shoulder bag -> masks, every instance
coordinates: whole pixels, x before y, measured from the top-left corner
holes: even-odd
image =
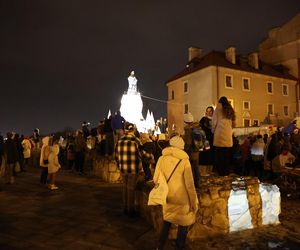
[[[181,161],[182,160],[179,160],[168,179],[169,180],[166,180],[161,170],[160,171],[157,182],[151,191],[150,190],[148,201],[148,205],[162,205],[166,204],[168,192],[169,191],[168,187],[168,183],[171,178],[177,167]]]

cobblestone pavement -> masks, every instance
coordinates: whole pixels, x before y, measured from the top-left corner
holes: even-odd
[[[79,176],[72,173],[64,172],[59,173],[58,182],[59,190],[52,191],[39,184],[39,173],[37,169],[32,169],[28,172],[18,174],[15,185],[1,185],[2,189],[0,193],[0,249],[80,249],[100,249],[104,250],[131,249],[146,250],[155,249],[157,236],[152,227],[141,218],[129,218],[123,215],[121,207],[121,185],[105,183],[94,177],[88,176]],[[192,241],[187,241],[187,248],[192,250],[203,249],[299,249],[300,243],[300,201],[284,199],[282,205],[281,225],[252,230],[248,230],[224,236]],[[173,249],[172,242],[168,242],[166,249]]]

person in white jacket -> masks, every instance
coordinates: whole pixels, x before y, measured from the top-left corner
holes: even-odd
[[[23,170],[26,170],[24,169],[28,168],[29,162],[31,155],[31,144],[28,137],[25,137],[22,142],[23,152],[24,162],[23,166]]]
[[[50,146],[50,153],[48,159],[48,171],[50,183],[48,187],[50,188],[48,189],[55,190],[59,188],[56,185],[56,176],[59,169],[61,167],[59,163],[58,156],[59,150],[59,146],[56,142],[53,146]]]
[[[175,224],[178,225],[178,230],[176,242],[176,249],[183,249],[184,247],[189,225],[194,224],[196,217],[196,213],[198,209],[198,199],[194,184],[193,175],[188,155],[184,150],[184,140],[179,136],[175,136],[170,139],[170,147],[165,148],[162,152],[162,155],[159,159],[155,171],[153,181],[157,183],[159,174],[161,173],[165,175],[166,181],[173,171],[176,165],[178,165],[168,183],[169,191],[167,197],[167,204],[163,206],[163,227],[159,238],[158,249],[163,249],[166,242],[171,224]],[[180,161],[180,164],[176,164]]]
[[[217,171],[220,176],[227,176],[230,172],[230,165],[232,154],[231,154],[233,143],[233,129],[235,121],[235,113],[232,107],[227,98],[223,96],[219,99],[218,104],[216,108],[212,118],[212,133],[214,134],[213,138],[214,154],[214,171]]]
[[[47,136],[42,139],[42,145],[40,157],[40,165],[41,169],[40,182],[42,184],[47,184],[48,174],[48,159],[50,152],[50,148],[49,144],[52,144],[52,137]]]

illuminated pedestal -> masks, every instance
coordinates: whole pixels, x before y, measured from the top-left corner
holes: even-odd
[[[142,114],[143,104],[140,93],[138,92],[129,92],[125,94],[123,94],[121,101],[121,106],[120,110],[121,114],[125,119],[127,121],[132,123],[136,125],[139,131],[143,131],[144,123],[144,119]]]

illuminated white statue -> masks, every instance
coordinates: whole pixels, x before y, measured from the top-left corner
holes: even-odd
[[[133,70],[128,78],[128,82],[129,84],[128,89],[128,93],[136,93],[137,91],[137,80],[134,74],[134,72]]]
[[[121,105],[120,110],[121,114],[125,119],[127,121],[135,124],[136,125],[139,132],[146,132],[150,129],[153,129],[154,125],[152,126],[146,122],[142,114],[143,106],[143,102],[141,96],[141,95],[137,90],[137,80],[134,74],[133,70],[128,78],[128,89],[127,93],[124,93],[121,100]]]

